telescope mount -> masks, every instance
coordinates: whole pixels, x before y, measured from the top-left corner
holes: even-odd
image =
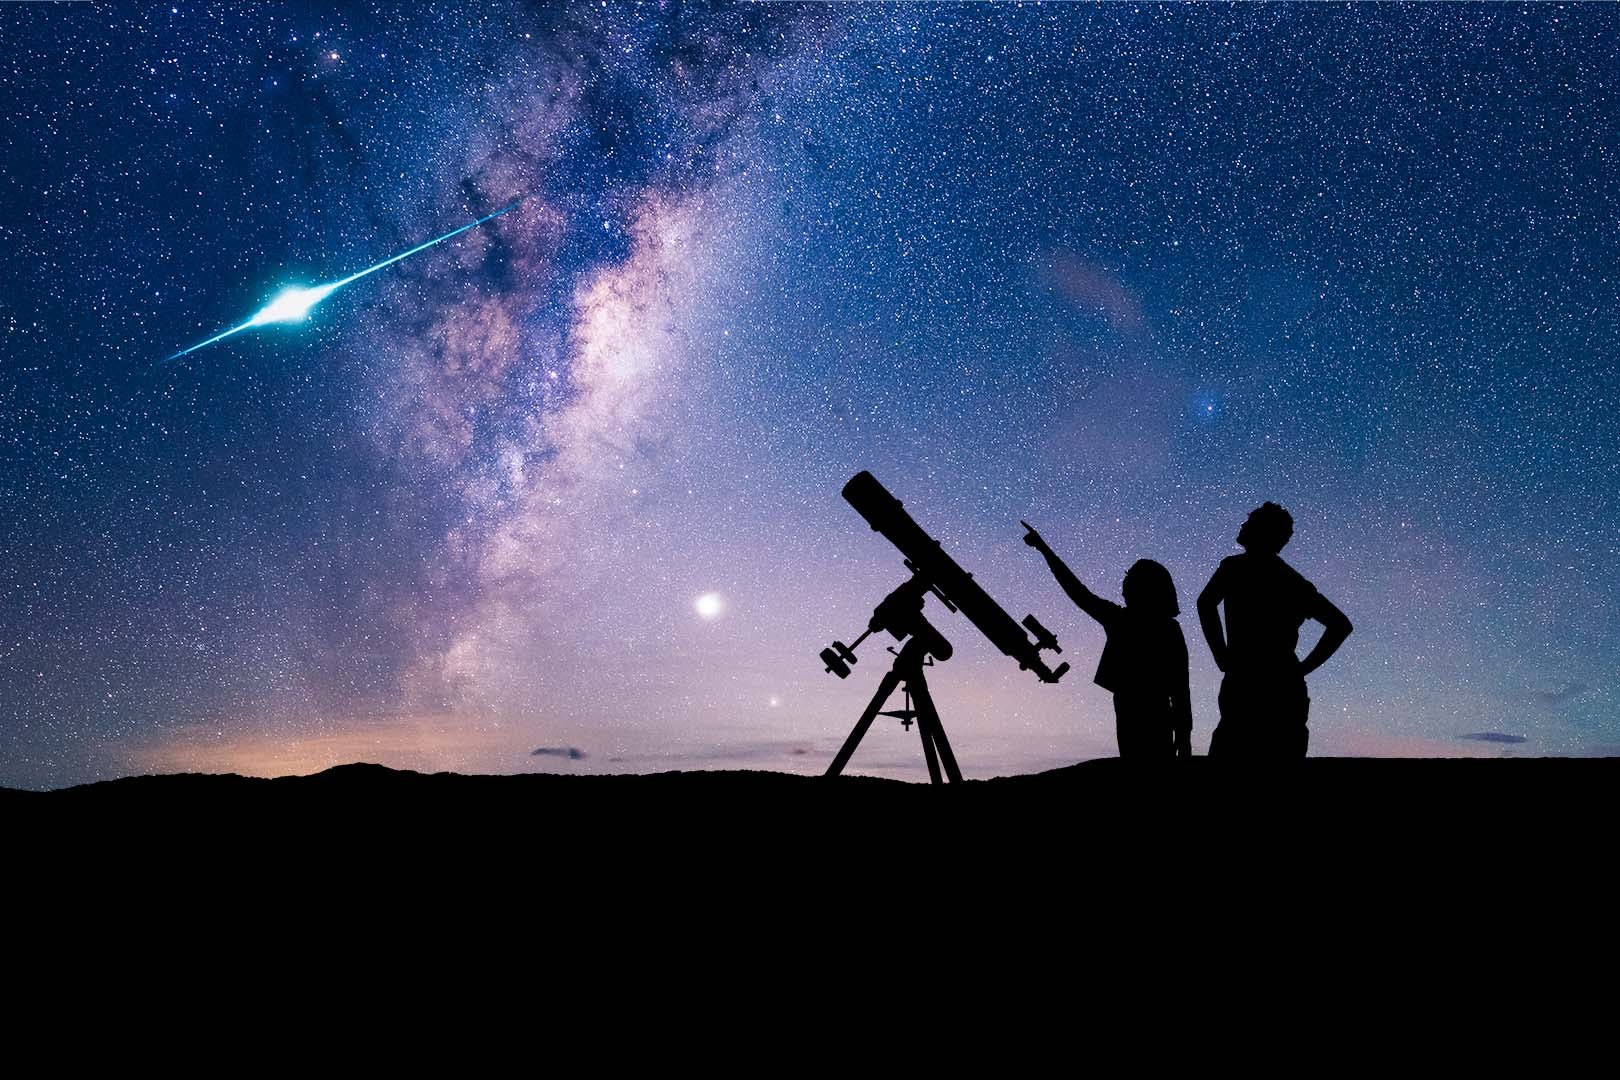
[[[839,775],[877,715],[897,717],[907,728],[914,719],[918,729],[931,782],[935,784],[942,783],[941,767],[950,782],[959,783],[962,777],[923,674],[923,668],[932,665],[933,659],[916,639],[908,642],[897,652],[895,662],[883,677],[876,692],[827,771],[826,776]],[[905,692],[905,709],[884,711],[883,707],[898,686]]]
[[[962,782],[961,773],[927,684],[923,669],[952,656],[953,646],[922,616],[923,593],[931,592],[954,611],[955,607],[916,573],[877,605],[867,630],[848,647],[839,641],[821,654],[830,671],[846,677],[856,660],[854,649],[873,632],[884,629],[905,642],[899,649],[889,648],[896,658],[825,774],[839,776],[878,714],[896,717],[907,727],[916,722],[932,784]],[[904,708],[897,710],[883,710],[897,688],[904,690]]]

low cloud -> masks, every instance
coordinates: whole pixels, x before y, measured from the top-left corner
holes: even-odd
[[[1584,694],[1591,689],[1586,683],[1574,682],[1561,689],[1549,691],[1538,691],[1532,695],[1535,701],[1548,709],[1557,709],[1575,698]]]
[[[1461,740],[1505,744],[1521,744],[1527,742],[1527,737],[1522,735],[1499,732],[1477,732],[1479,733],[1462,734],[1455,737]]]
[[[540,747],[531,751],[531,756],[547,756],[563,758],[576,761],[585,759],[588,755],[582,750],[576,747]]]

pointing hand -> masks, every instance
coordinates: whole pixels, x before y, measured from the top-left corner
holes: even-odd
[[[1045,552],[1048,548],[1045,541],[1035,529],[1026,522],[1022,521],[1019,523],[1028,531],[1023,539],[1027,545],[1039,551]]]

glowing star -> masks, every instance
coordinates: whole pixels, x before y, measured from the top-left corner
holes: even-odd
[[[312,287],[291,286],[283,290],[248,320],[197,344],[168,356],[166,360],[173,360],[248,329],[273,324],[302,323],[314,307],[338,289],[416,253],[449,239],[509,212],[521,203],[521,199],[493,213],[337,281]]]
[[[707,593],[697,598],[694,604],[695,610],[700,617],[706,620],[712,620],[718,617],[723,609],[723,600],[719,593]]]

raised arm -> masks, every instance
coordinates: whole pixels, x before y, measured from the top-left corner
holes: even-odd
[[[1308,616],[1322,623],[1326,629],[1322,636],[1301,664],[1301,675],[1308,675],[1328,660],[1338,649],[1352,632],[1352,624],[1344,613],[1319,593],[1315,593],[1307,612]]]
[[[1222,571],[1219,567],[1197,599],[1197,609],[1201,628],[1218,668],[1225,672],[1227,666],[1228,652],[1219,607],[1225,598],[1226,584]]]
[[[1027,530],[1024,542],[1043,555],[1052,573],[1065,592],[1075,604],[1099,623],[1106,623],[1120,611],[1118,605],[1095,595],[1083,584],[1051,549],[1037,531],[1026,522],[1021,522]]]

